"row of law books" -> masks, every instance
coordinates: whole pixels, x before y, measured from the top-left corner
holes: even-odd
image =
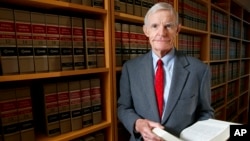
[[[180,23],[185,26],[197,29],[206,31],[207,30],[207,26],[208,10],[207,6],[203,5],[196,1],[190,0],[179,0],[178,3],[179,22]]]
[[[187,56],[192,56],[197,58],[200,59],[201,48],[201,44],[202,40],[200,36],[196,35],[181,33],[180,33],[178,37],[179,37],[178,40],[178,50],[184,54],[189,55]]]
[[[53,82],[49,83],[45,83],[41,86],[36,88],[35,87],[33,91],[35,94],[33,98],[34,104],[34,111],[35,123],[38,131],[48,136],[55,136],[84,128],[101,123],[103,120],[102,99],[101,86],[101,78],[89,78],[91,79],[86,79],[63,81]]]
[[[150,48],[150,46],[147,38],[144,34],[141,25],[137,25],[125,23],[121,23],[117,22],[115,24],[115,37],[116,57],[116,66],[122,66],[122,64],[128,60],[132,59],[148,52]]]
[[[62,1],[76,4],[89,6],[93,7],[104,8],[104,0],[59,0],[57,1]]]
[[[212,76],[211,81],[211,85],[214,86],[220,84],[225,83],[226,79],[226,63],[214,63],[210,65]]]
[[[141,17],[144,17],[149,8],[153,6],[155,3],[160,2],[166,2],[174,6],[174,0],[115,0],[114,3],[115,3],[114,7],[117,12],[125,13]]]
[[[213,89],[212,88],[211,95],[211,106],[215,109],[219,108],[220,106],[224,105],[224,104],[226,101],[226,91],[225,86],[220,86],[220,87]]]
[[[219,38],[211,37],[210,42],[210,60],[223,60],[227,58],[227,44],[226,46],[227,42],[226,39],[222,38]]]
[[[0,73],[3,75],[17,74],[58,71],[73,70],[92,68],[105,67],[104,30],[104,22],[100,19],[95,19],[71,16],[37,12],[6,8],[0,8],[0,19]]]
[[[240,47],[240,42],[236,40],[230,40],[229,43],[229,58],[231,59],[240,58],[241,54],[239,54],[244,52],[241,52]]]
[[[22,86],[24,87],[11,87],[5,88],[1,87],[0,92],[0,140],[3,141],[35,141],[34,123],[33,112],[30,87]]]
[[[212,9],[211,12],[211,32],[224,35],[228,35],[228,16],[224,13],[214,9]]]

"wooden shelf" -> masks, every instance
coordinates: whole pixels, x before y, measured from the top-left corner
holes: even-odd
[[[88,74],[101,73],[105,73],[109,72],[109,69],[107,68],[95,68],[97,69],[93,69],[77,70],[65,71],[53,72],[37,73],[27,74],[9,75],[4,76],[0,76],[0,82],[20,81],[25,80],[39,79],[50,78],[59,77],[68,76],[81,75]]]
[[[54,137],[49,137],[41,134],[37,135],[37,141],[67,141],[75,139],[92,133],[106,128],[111,128],[111,124],[112,125],[110,122],[104,121],[106,122],[103,122],[97,125],[95,125],[88,127],[75,131],[67,133],[62,134]]]

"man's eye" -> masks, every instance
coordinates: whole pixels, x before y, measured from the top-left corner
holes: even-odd
[[[166,27],[164,28],[170,29],[174,26],[172,24],[168,24],[164,26]]]
[[[157,28],[157,26],[158,25],[154,24],[153,23],[152,28]]]

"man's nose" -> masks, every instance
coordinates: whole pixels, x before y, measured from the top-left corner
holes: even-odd
[[[159,35],[163,36],[167,36],[166,35],[168,32],[165,26],[160,26],[159,31],[158,30]]]

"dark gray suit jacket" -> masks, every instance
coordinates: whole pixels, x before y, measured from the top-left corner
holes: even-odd
[[[176,50],[175,53],[175,59],[172,80],[170,88],[169,96],[163,120],[160,121],[158,114],[154,88],[154,71],[153,66],[152,51],[150,51],[146,54],[126,62],[123,66],[120,81],[120,96],[118,100],[118,118],[124,125],[131,135],[130,141],[141,140],[141,134],[134,132],[134,123],[139,118],[148,119],[156,122],[160,122],[165,128],[169,132],[177,136],[178,136],[183,129],[192,124],[198,120],[202,120],[214,117],[214,112],[211,106],[211,92],[210,85],[211,73],[208,65],[195,58],[182,55]]]

